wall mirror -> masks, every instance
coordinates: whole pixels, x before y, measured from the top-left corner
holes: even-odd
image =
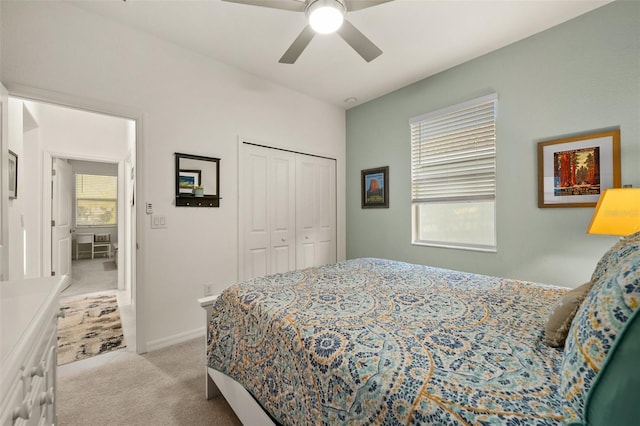
[[[219,171],[220,159],[195,155],[180,153],[175,153],[175,169],[176,177],[175,182],[176,206],[197,207],[219,207],[220,198],[219,193]]]

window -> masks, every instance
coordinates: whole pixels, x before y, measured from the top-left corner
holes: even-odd
[[[496,251],[495,195],[496,191],[496,141],[495,120],[497,95],[494,94],[410,119],[411,137],[412,244],[459,248],[483,251]]]
[[[76,226],[105,226],[117,224],[117,176],[112,176],[85,174],[78,174],[75,175],[76,179]]]

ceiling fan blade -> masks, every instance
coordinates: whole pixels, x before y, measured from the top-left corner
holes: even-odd
[[[241,4],[257,6],[284,10],[295,11],[305,11],[306,7],[306,2],[298,0],[222,0],[222,1]]]
[[[389,2],[394,0],[345,0],[346,11],[354,11],[363,9]]]
[[[382,52],[378,47],[348,21],[344,20],[342,25],[337,32],[365,61],[370,62],[379,56]]]
[[[316,34],[314,30],[308,25],[307,25],[288,49],[284,54],[279,61],[279,63],[288,64],[293,64],[304,50]]]

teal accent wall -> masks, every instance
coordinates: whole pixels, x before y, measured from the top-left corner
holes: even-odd
[[[380,257],[473,272],[574,287],[588,280],[600,256],[616,241],[616,237],[585,235],[594,208],[537,208],[537,142],[598,130],[617,128],[621,129],[622,183],[640,187],[640,2],[619,0],[558,26],[408,86],[347,111],[347,189],[347,258]],[[412,117],[487,94],[497,91],[497,231],[498,253],[485,253],[463,250],[418,246],[411,245],[410,159],[410,137],[408,120]],[[390,166],[390,209],[360,209],[360,170],[382,166]]]

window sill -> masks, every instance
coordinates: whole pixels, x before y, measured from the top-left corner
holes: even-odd
[[[415,246],[420,246],[441,248],[454,249],[472,251],[491,253],[497,253],[497,247],[478,246],[468,245],[460,245],[444,243],[433,242],[417,241],[412,241],[411,244]]]

